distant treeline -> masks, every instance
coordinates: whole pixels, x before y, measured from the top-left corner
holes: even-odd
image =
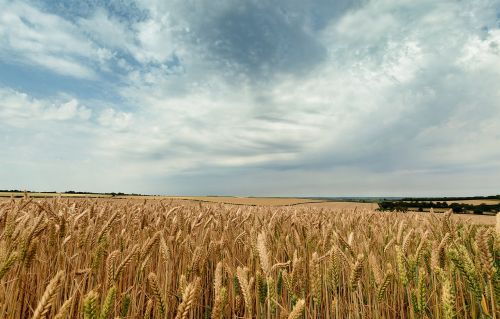
[[[480,196],[458,197],[443,197],[415,198],[408,197],[406,198],[402,198],[401,201],[425,201],[429,202],[446,201],[468,200],[486,200],[484,199],[500,200],[500,195],[491,195],[489,196]]]
[[[476,214],[491,213],[496,213],[500,211],[500,203],[496,204],[483,204],[475,205],[463,203],[455,203],[449,204],[444,201],[439,202],[419,200],[418,201],[414,200],[406,201],[400,200],[402,201],[382,201],[378,203],[380,211],[401,211],[405,212],[411,210],[423,211],[432,208],[436,209],[437,208],[451,209],[455,213],[472,213]]]
[[[82,194],[101,195],[120,196],[143,196],[142,194],[130,193],[116,192],[104,193],[86,192],[68,191],[61,193],[64,194]]]
[[[57,194],[55,193],[64,194],[74,194],[79,195],[77,194],[88,195],[98,195],[119,196],[143,196],[142,194],[130,193],[131,194],[120,192],[101,193],[91,192],[71,191],[59,192],[53,191],[49,191],[39,192],[35,191],[13,190],[0,190],[0,193],[36,193]]]

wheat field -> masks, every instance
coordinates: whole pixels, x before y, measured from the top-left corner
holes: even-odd
[[[414,214],[384,213],[365,210],[336,210],[314,207],[250,207],[208,203],[184,206],[171,201],[119,201],[22,198],[0,201],[0,318],[83,318],[87,319],[122,318],[291,318],[500,318],[500,236],[493,226],[468,223],[446,214]]]

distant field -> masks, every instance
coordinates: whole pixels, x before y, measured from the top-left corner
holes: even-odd
[[[212,196],[198,197],[194,196],[190,197],[175,197],[166,196],[164,197],[139,197],[143,199],[162,199],[181,200],[180,204],[184,203],[187,204],[195,202],[220,203],[240,205],[263,206],[287,206],[292,205],[298,208],[320,208],[337,211],[344,210],[375,210],[379,207],[377,203],[354,202],[344,201],[331,201],[313,200],[301,198],[276,198],[254,197],[250,198],[244,197],[224,197]],[[487,215],[461,214],[454,214],[453,217],[454,218],[476,224],[494,225],[497,222],[495,216]],[[444,213],[449,209],[434,209],[434,213]],[[427,213],[416,213],[414,214],[425,214]]]
[[[295,205],[317,207],[321,208],[342,209],[352,209],[356,208],[361,209],[375,209],[378,207],[377,203],[372,203],[348,201],[337,201],[316,199],[300,198],[270,197],[241,197],[219,196],[156,196],[152,197],[148,196],[141,196],[139,197],[132,197],[136,199],[170,199],[190,201],[207,202],[221,203],[239,205],[264,206],[282,206]],[[132,198],[130,197],[119,197],[122,198]]]
[[[27,194],[31,197],[86,197],[105,198],[112,197],[111,195],[101,194],[88,194],[84,193],[80,194],[76,194],[56,193],[32,192],[34,193],[29,193]],[[8,198],[12,196],[16,197],[20,197],[24,196],[24,192],[0,192],[0,197],[6,197]]]
[[[93,198],[99,198],[113,200],[149,200],[166,200],[168,201],[173,200],[187,203],[190,202],[197,202],[220,203],[237,205],[260,206],[282,206],[310,204],[318,204],[323,203],[332,208],[355,208],[359,203],[362,207],[366,205],[364,203],[342,202],[330,202],[322,200],[309,199],[305,198],[289,198],[267,197],[241,197],[219,196],[115,196],[100,194],[72,194],[50,193],[29,193],[29,197],[35,197],[40,198],[47,197],[51,198],[60,196],[62,198],[80,198],[84,197]],[[24,193],[14,193],[0,192],[0,198],[22,197]],[[376,208],[376,204],[371,204],[371,207]]]
[[[334,209],[339,210],[362,209],[375,210],[379,207],[377,203],[370,203],[356,202],[340,201],[338,202],[334,201],[326,201],[322,202],[301,204],[297,206],[304,206],[317,208]]]
[[[216,196],[137,196],[113,196],[106,194],[90,194],[84,193],[78,194],[56,193],[47,193],[40,192],[36,193],[28,193],[29,197],[60,197],[65,198],[78,197],[101,198],[126,199],[155,200],[167,199],[186,200],[205,202],[211,202],[231,204],[242,205],[253,205],[276,206],[293,205],[305,203],[317,203],[324,202],[321,200],[317,200],[302,198],[288,198],[266,197],[246,197]],[[0,192],[0,197],[9,198],[12,196],[17,197],[25,196],[23,192]]]
[[[454,214],[453,217],[454,218],[469,222],[475,224],[495,225],[496,223],[496,216],[488,215],[484,215],[464,214]]]
[[[94,199],[99,202],[106,201],[104,202],[124,204],[142,202],[156,202],[160,201],[179,206],[191,206],[206,203],[206,204],[217,203],[232,205],[255,206],[269,206],[273,207],[280,206],[293,206],[299,208],[311,208],[315,209],[319,208],[329,210],[341,211],[356,210],[360,211],[365,210],[375,211],[378,207],[378,203],[374,203],[339,201],[326,201],[301,198],[276,198],[254,197],[232,197],[204,196],[202,197],[192,196],[119,196],[113,197],[109,195],[83,194],[65,194],[43,193],[29,193],[33,197],[45,197],[52,198],[60,194],[61,198],[78,200],[86,195],[90,199]],[[494,225],[496,221],[495,216],[489,215],[459,214],[454,214],[453,218],[463,220],[471,223],[478,224]],[[448,209],[438,208],[433,210],[436,213],[445,213]],[[3,195],[13,193],[0,193],[0,200],[11,197]],[[412,211],[407,214],[426,214],[426,212],[420,212]],[[471,202],[470,200],[465,202]]]
[[[301,198],[283,198],[261,197],[236,197],[202,196],[188,196],[184,197],[170,196],[162,197],[159,198],[173,199],[190,200],[207,202],[211,202],[231,204],[242,205],[273,206],[277,206],[294,205],[308,203],[320,203],[324,201],[320,200],[316,200]]]

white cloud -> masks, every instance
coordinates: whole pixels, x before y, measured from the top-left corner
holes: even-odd
[[[179,49],[179,42],[174,39],[173,33],[175,28],[168,12],[160,12],[156,11],[152,12],[150,18],[133,24],[129,26],[110,15],[104,8],[98,8],[93,15],[87,18],[79,18],[78,24],[90,38],[94,39],[98,43],[106,47],[116,50],[120,50],[129,53],[139,62],[143,64],[147,64],[151,62],[158,63],[163,63],[170,59],[175,49]]]
[[[58,105],[53,105],[42,110],[42,114],[41,118],[45,120],[66,120],[75,119],[88,120],[91,115],[91,110],[84,106],[80,106],[76,98],[69,101]]]
[[[110,108],[103,110],[100,114],[98,118],[98,122],[103,126],[108,127],[114,130],[121,131],[129,128],[132,123],[132,114],[123,112],[120,112]]]
[[[457,60],[457,64],[464,68],[467,71],[478,71],[495,72],[500,75],[500,29],[490,30],[484,40],[477,36],[472,37],[465,42],[462,51],[462,55]]]
[[[0,1],[0,55],[3,59],[21,63],[27,63],[43,67],[58,73],[79,78],[94,78],[96,74],[83,60],[96,58],[96,47],[84,37],[80,33],[74,25],[58,16],[43,12],[27,4],[20,2]]]
[[[111,48],[119,49],[128,48],[133,41],[133,35],[128,27],[121,22],[110,16],[107,11],[102,8],[97,9],[93,15],[87,18],[80,18],[77,23],[89,36],[99,43]]]
[[[165,15],[139,23],[135,27],[137,34],[137,39],[140,45],[137,49],[132,52],[137,60],[144,63],[151,61],[163,63],[170,58],[174,50],[174,40],[171,34],[171,28],[169,16],[170,15],[166,14]]]
[[[3,125],[23,128],[31,126],[38,122],[51,121],[61,121],[76,120],[85,121],[90,119],[91,113],[90,109],[82,105],[75,99],[71,99],[65,102],[57,102],[41,99],[32,98],[28,94],[7,88],[0,88],[0,121]]]

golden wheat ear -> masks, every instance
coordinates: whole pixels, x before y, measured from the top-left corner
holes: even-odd
[[[60,270],[49,283],[46,288],[44,293],[37,306],[34,312],[32,319],[46,318],[55,299],[55,297],[58,291],[59,286],[64,278],[64,271]]]
[[[197,277],[191,282],[187,285],[184,291],[182,296],[182,300],[177,309],[176,319],[187,319],[188,317],[189,311],[193,305],[199,293],[200,289],[201,281],[199,277]]]
[[[55,317],[53,318],[56,319],[66,319],[68,316],[68,312],[70,311],[71,305],[72,305],[74,296],[71,296],[70,298],[66,300],[60,308]]]
[[[296,303],[288,317],[288,319],[297,319],[301,317],[305,307],[305,300],[303,299],[301,299],[296,302]]]

